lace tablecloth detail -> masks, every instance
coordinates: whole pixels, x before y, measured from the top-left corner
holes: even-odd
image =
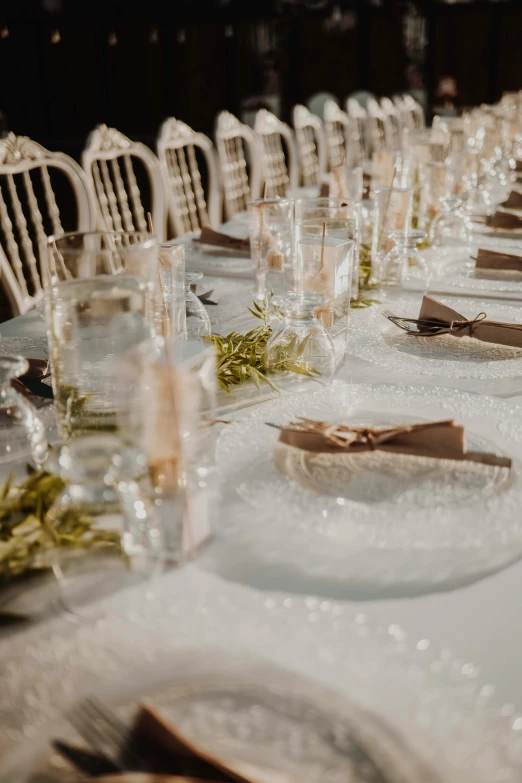
[[[76,625],[62,618],[49,625],[44,635],[37,629],[0,645],[3,666],[0,671],[0,719],[5,735],[14,739],[24,736],[25,744],[0,769],[1,783],[14,783],[13,769],[26,769],[31,757],[37,758],[49,748],[36,727],[45,728],[48,737],[64,736],[59,716],[61,705],[95,687],[107,700],[119,703],[133,693],[147,693],[147,684],[186,669],[176,664],[180,655],[192,664],[190,649],[210,647],[225,652],[236,671],[255,656],[335,689],[337,695],[384,720],[407,742],[408,749],[433,768],[444,783],[458,783],[465,779],[480,783],[494,783],[501,769],[504,783],[516,783],[522,758],[518,716],[512,707],[496,706],[492,701],[493,688],[479,680],[477,667],[448,653],[432,650],[429,640],[409,639],[402,628],[390,621],[386,628],[373,625],[359,607],[350,607],[330,600],[261,593],[223,582],[192,567],[162,578],[145,591],[138,587],[98,605],[96,615]]]

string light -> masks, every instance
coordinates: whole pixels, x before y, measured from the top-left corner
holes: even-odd
[[[9,30],[7,26],[4,26],[0,31],[0,38],[5,39],[9,37]]]
[[[109,46],[116,46],[118,43],[118,39],[114,31],[109,32],[108,41]]]
[[[51,42],[52,44],[56,44],[60,43],[61,39],[61,37],[60,33],[58,29],[56,29],[52,32],[51,37]]]

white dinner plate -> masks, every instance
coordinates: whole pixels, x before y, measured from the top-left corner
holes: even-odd
[[[228,513],[221,518],[215,542],[202,555],[202,565],[220,575],[266,589],[275,588],[339,598],[367,598],[400,596],[453,588],[471,582],[522,557],[522,415],[499,400],[448,389],[334,382],[329,388],[275,400],[239,417],[220,433],[217,449],[217,465]],[[274,457],[279,432],[265,423],[284,424],[300,416],[361,426],[404,424],[453,418],[466,427],[467,449],[512,457],[511,469],[440,460],[371,453],[345,458],[345,463],[333,465],[329,455],[311,455],[297,450],[283,473]]]

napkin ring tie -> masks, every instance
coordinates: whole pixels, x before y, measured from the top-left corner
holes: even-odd
[[[484,320],[488,315],[484,312],[480,312],[474,319],[470,320],[451,320],[449,327],[449,332],[454,333],[460,331],[464,329],[468,329],[468,335],[472,338],[473,331],[476,324]]]

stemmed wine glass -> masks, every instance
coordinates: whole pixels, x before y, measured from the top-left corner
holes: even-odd
[[[389,286],[401,286],[413,270],[424,279],[427,285],[429,278],[429,271],[425,260],[417,246],[426,236],[425,232],[418,230],[408,230],[391,231],[389,235],[396,245],[385,257],[383,263],[383,284]]]

